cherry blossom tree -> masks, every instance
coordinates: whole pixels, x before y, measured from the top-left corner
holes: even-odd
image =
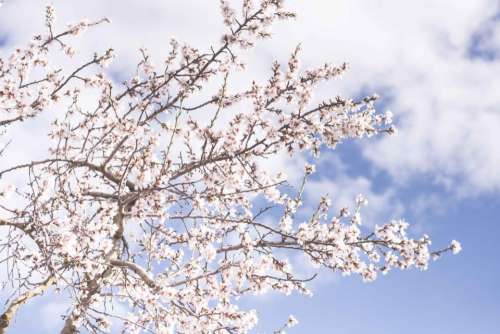
[[[432,252],[428,235],[414,238],[407,235],[408,223],[397,219],[370,229],[363,225],[360,213],[367,200],[361,195],[353,200],[353,206],[334,213],[329,198],[323,197],[306,219],[297,219],[304,207],[303,192],[316,166],[306,163],[301,184],[291,185],[283,172],[271,173],[264,163],[281,152],[318,157],[322,150],[331,150],[346,140],[395,133],[390,113],[377,113],[374,107],[376,95],[356,100],[335,96],[314,104],[311,95],[319,83],[339,79],[348,66],[325,64],[313,69],[299,69],[300,46],[293,51],[287,64],[273,63],[268,81],[250,82],[245,90],[237,91],[230,85],[235,73],[246,70],[239,56],[259,40],[270,37],[269,27],[277,21],[293,19],[296,14],[285,9],[282,0],[243,1],[240,8],[233,8],[224,0],[220,5],[226,32],[209,50],[200,50],[172,39],[163,66],[154,66],[147,50],[142,49],[134,75],[123,83],[116,83],[106,75],[105,67],[115,58],[113,48],[89,58],[70,71],[53,60],[68,57],[78,60],[78,53],[70,45],[72,38],[109,20],[83,21],[58,31],[53,7],[47,6],[45,19],[47,31],[0,61],[0,135],[6,139],[10,129],[36,120],[43,115],[52,118],[45,159],[33,161],[28,156],[24,163],[0,161],[0,253],[4,293],[9,296],[0,319],[0,333],[6,333],[21,305],[56,292],[72,300],[59,333],[107,332],[117,327],[125,333],[246,333],[257,324],[257,311],[241,309],[237,300],[244,295],[277,291],[289,295],[293,290],[309,296],[307,282],[317,276],[301,277],[291,267],[290,258],[301,254],[315,266],[370,281],[392,269],[427,268],[430,259],[448,251],[460,252],[459,242]],[[9,141],[0,148],[1,155],[19,146]],[[292,315],[278,332],[298,323]],[[12,177],[21,174],[22,182]]]

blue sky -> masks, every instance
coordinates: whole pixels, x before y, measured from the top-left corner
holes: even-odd
[[[454,239],[461,241],[463,252],[456,256],[447,255],[432,264],[428,271],[392,272],[373,283],[365,284],[357,277],[346,277],[325,273],[313,285],[314,297],[272,295],[243,299],[244,306],[259,308],[260,320],[256,331],[268,333],[280,326],[289,314],[294,314],[301,323],[288,333],[409,333],[437,333],[441,334],[496,333],[500,327],[500,263],[497,258],[500,251],[500,151],[497,146],[500,140],[500,8],[497,1],[479,0],[471,2],[446,0],[438,2],[427,0],[414,3],[388,0],[368,2],[340,0],[303,2],[292,0],[289,7],[300,10],[298,22],[277,26],[275,39],[265,42],[249,55],[251,74],[263,78],[273,59],[284,60],[298,42],[304,42],[303,66],[317,65],[326,60],[351,62],[352,69],[341,82],[320,89],[318,96],[339,92],[351,96],[375,92],[383,97],[377,108],[392,110],[400,130],[399,136],[347,143],[320,158],[309,200],[314,201],[314,190],[332,192],[334,202],[350,199],[362,190],[368,197],[367,217],[378,224],[393,217],[403,217],[414,225],[413,232],[431,234],[436,249]],[[168,6],[159,0],[138,4],[131,0],[101,2],[94,0],[86,2],[53,1],[63,22],[83,18],[111,17],[114,23],[99,34],[88,33],[80,42],[84,52],[112,45],[117,49],[121,63],[111,69],[117,73],[126,73],[134,63],[137,48],[146,44],[158,58],[165,52],[157,42],[173,35],[201,46],[216,38],[219,18],[212,2],[173,1]],[[0,10],[0,51],[22,42],[43,25],[43,2],[30,0],[10,0]],[[19,314],[13,333],[51,333],[58,328],[58,315],[65,307],[60,300],[40,301]]]
[[[423,214],[414,215],[411,210],[405,211],[404,216],[410,223],[422,223],[433,238],[435,248],[445,244],[452,238],[459,240],[465,249],[458,256],[446,256],[433,263],[427,271],[392,272],[373,283],[365,284],[357,277],[341,277],[335,274],[335,279],[320,283],[314,287],[315,296],[311,299],[299,296],[291,297],[275,296],[258,303],[263,315],[261,326],[263,332],[269,332],[276,324],[277,318],[284,318],[288,312],[295,314],[302,323],[289,333],[364,333],[368,331],[375,333],[470,333],[494,333],[500,324],[500,291],[497,286],[500,273],[497,256],[500,251],[498,217],[500,210],[500,199],[494,195],[482,195],[473,199],[449,201],[445,197],[446,207],[440,212],[428,211]],[[423,194],[433,195],[440,191],[428,177],[423,176],[408,183],[397,192],[403,195],[405,203],[410,203]],[[354,158],[353,173],[370,174],[370,164],[357,164]],[[340,152],[341,156],[352,158],[353,152]],[[441,191],[438,198],[450,195]]]

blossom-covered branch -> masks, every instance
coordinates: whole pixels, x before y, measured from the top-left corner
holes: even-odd
[[[2,163],[0,174],[3,182],[12,174],[25,175],[24,184],[8,184],[0,189],[0,227],[4,236],[0,245],[1,263],[8,268],[8,278],[19,298],[7,307],[0,327],[7,328],[17,307],[29,299],[52,288],[71,298],[72,304],[60,333],[76,333],[83,328],[94,334],[109,330],[113,321],[126,332],[246,333],[257,324],[257,311],[240,309],[236,300],[243,295],[270,291],[310,293],[306,283],[316,277],[299,277],[290,265],[290,256],[305,255],[313,265],[346,275],[358,274],[367,282],[394,268],[427,268],[430,258],[451,250],[455,253],[461,249],[457,242],[432,252],[428,235],[414,239],[407,234],[408,223],[398,219],[369,229],[362,224],[361,209],[368,201],[359,195],[350,213],[348,207],[332,214],[330,199],[324,197],[304,220],[303,193],[315,165],[304,165],[303,181],[296,191],[291,191],[285,173],[268,173],[263,163],[282,151],[294,156],[307,153],[317,158],[322,150],[331,150],[346,140],[395,133],[391,114],[375,112],[376,95],[354,100],[334,95],[314,104],[311,93],[319,84],[340,78],[348,66],[327,64],[303,71],[299,66],[300,46],[293,51],[287,64],[273,63],[267,82],[250,81],[246,89],[236,90],[230,85],[234,72],[245,70],[239,55],[262,38],[270,38],[270,28],[276,21],[292,19],[296,14],[284,9],[282,0],[243,1],[239,11],[221,0],[221,9],[226,30],[218,43],[205,52],[173,40],[162,67],[155,67],[147,50],[142,48],[134,76],[118,85],[102,70],[114,57],[112,48],[70,71],[50,64],[52,54],[61,50],[70,58],[78,55],[65,40],[107,20],[78,23],[56,34],[54,9],[49,6],[46,13],[47,34],[36,36],[28,47],[15,50],[9,59],[0,59],[0,127],[7,132],[12,124],[45,113],[54,119],[48,132],[50,141],[47,157],[18,164]],[[293,326],[298,322],[291,316],[282,329]],[[113,311],[118,304],[128,312]],[[51,114],[51,106],[60,110],[56,115]],[[7,201],[8,192],[16,201]],[[95,96],[91,103],[83,97]]]

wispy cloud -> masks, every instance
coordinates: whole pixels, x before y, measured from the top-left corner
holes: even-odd
[[[275,31],[276,39],[265,42],[247,57],[256,61],[251,69],[254,76],[263,76],[271,60],[275,58],[284,60],[297,43],[304,42],[304,62],[306,66],[329,60],[336,62],[349,61],[353,66],[343,82],[325,88],[319,93],[334,95],[340,92],[356,95],[360,89],[376,90],[382,87],[391,91],[392,98],[387,107],[391,108],[399,119],[400,137],[382,140],[364,149],[364,157],[399,180],[424,174],[429,176],[436,182],[463,196],[500,190],[500,151],[495,149],[500,140],[499,79],[500,62],[496,55],[500,48],[499,7],[496,0],[460,1],[449,0],[437,2],[429,0],[410,3],[392,0],[381,2],[351,1],[303,1],[291,0],[288,5],[299,9],[300,15],[296,24],[279,26]],[[216,2],[185,1],[172,2],[156,1],[141,2],[131,1],[92,1],[81,2],[53,1],[60,10],[60,22],[74,21],[84,17],[95,18],[106,16],[114,20],[112,25],[100,28],[99,39],[92,33],[81,39],[81,48],[88,51],[113,46],[119,54],[119,67],[111,68],[116,73],[130,71],[137,57],[137,47],[148,47],[158,62],[166,53],[168,40],[172,35],[201,47],[207,47],[217,40],[221,27],[216,12]],[[9,32],[9,41],[19,41],[42,27],[43,3],[31,0],[19,0],[5,4],[1,12],[1,29]],[[24,12],[22,18],[14,13]]]

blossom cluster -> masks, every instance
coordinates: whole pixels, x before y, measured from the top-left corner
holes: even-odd
[[[26,172],[26,182],[13,191],[0,190],[0,202],[9,191],[18,199],[16,208],[1,204],[0,225],[10,231],[2,246],[9,249],[10,282],[17,282],[17,292],[24,298],[45,293],[51,286],[74,301],[60,333],[77,333],[82,327],[93,333],[110,331],[114,322],[123,325],[123,332],[246,333],[257,324],[257,310],[239,309],[240,296],[277,291],[288,295],[294,291],[311,295],[306,283],[315,277],[299,277],[291,266],[290,256],[305,255],[313,265],[347,275],[358,274],[367,282],[394,268],[427,268],[429,259],[446,251],[460,252],[460,244],[455,241],[447,248],[431,252],[429,236],[414,239],[408,235],[408,223],[398,219],[368,230],[362,223],[361,209],[368,201],[361,195],[356,198],[351,214],[347,207],[332,215],[330,198],[322,198],[308,219],[299,219],[303,205],[302,194],[316,166],[305,164],[303,182],[295,193],[283,191],[287,180],[283,173],[271,174],[263,164],[278,153],[320,155],[321,150],[334,148],[346,140],[395,133],[390,112],[378,113],[375,109],[376,95],[357,100],[335,96],[313,104],[312,94],[319,83],[339,79],[348,68],[347,64],[333,65],[328,63],[304,71],[299,65],[300,47],[293,51],[287,64],[273,63],[268,81],[253,81],[241,92],[230,89],[231,72],[245,68],[238,55],[261,38],[269,37],[273,22],[293,18],[295,14],[284,9],[282,0],[244,1],[240,10],[221,0],[221,10],[226,30],[218,44],[206,52],[172,39],[169,52],[161,67],[155,66],[147,50],[142,48],[135,75],[119,86],[101,70],[115,58],[112,48],[65,75],[63,70],[48,63],[55,43],[69,56],[77,54],[64,41],[101,22],[83,21],[55,34],[55,10],[49,6],[46,13],[47,36],[37,36],[27,48],[15,50],[9,59],[0,59],[0,126],[6,128],[13,123],[35,117],[53,105],[63,112],[55,116],[49,131],[50,145],[46,158],[0,169],[0,177],[15,171]],[[1,328],[7,327],[17,306],[13,304],[5,311]],[[221,82],[216,95],[207,92],[207,82]],[[292,315],[280,331],[298,324]],[[82,102],[87,92],[96,97],[92,103]],[[128,314],[113,311],[118,303]],[[33,277],[45,277],[42,284]]]

